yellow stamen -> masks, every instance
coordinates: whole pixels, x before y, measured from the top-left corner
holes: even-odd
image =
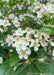
[[[27,53],[24,51],[22,51],[22,54],[25,55]]]

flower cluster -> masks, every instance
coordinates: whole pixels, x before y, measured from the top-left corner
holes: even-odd
[[[34,51],[38,51],[40,46],[42,46],[44,48],[49,44],[49,40],[48,39],[50,38],[49,34],[44,33],[40,32],[37,30],[32,29],[31,27],[28,27],[24,30],[21,29],[23,28],[19,28],[13,32],[13,35],[7,35],[6,42],[8,45],[8,46],[12,45],[12,47],[15,47],[18,54],[19,54],[19,58],[22,59],[24,56],[24,59],[28,59],[28,55],[32,54],[31,53],[31,48],[35,49],[34,50]]]
[[[40,47],[44,49],[45,50],[47,49],[45,48],[49,45],[50,45],[54,46],[53,43],[54,45],[54,43],[50,41],[50,35],[47,33],[40,32],[38,29],[34,28],[32,28],[30,24],[29,25],[30,20],[29,21],[28,23],[27,18],[26,20],[25,16],[31,17],[29,19],[31,19],[32,17],[32,21],[33,19],[36,20],[32,23],[32,22],[31,22],[33,25],[34,26],[36,24],[42,24],[41,20],[42,21],[40,18],[44,19],[44,16],[49,16],[50,13],[54,13],[54,5],[50,3],[44,4],[40,4],[42,3],[37,2],[34,0],[35,1],[32,5],[32,7],[30,6],[28,6],[27,10],[32,10],[33,14],[35,13],[35,15],[33,15],[28,12],[21,14],[23,13],[19,14],[18,11],[16,12],[15,10],[16,13],[13,14],[11,11],[16,9],[17,7],[17,11],[18,10],[22,10],[23,8],[23,2],[21,6],[21,4],[18,4],[8,11],[8,14],[8,15],[2,17],[2,19],[0,19],[0,31],[2,34],[1,35],[5,34],[4,35],[5,43],[4,41],[1,37],[0,40],[0,45],[3,46],[7,44],[9,48],[11,45],[12,48],[16,48],[14,49],[16,50],[18,54],[20,59],[24,59],[22,58],[27,59],[30,57],[28,56],[32,54],[32,48],[34,52],[38,52],[40,48]],[[24,21],[26,21],[26,23],[30,26],[23,27]],[[25,0],[29,3],[27,4],[30,4],[30,0],[28,1],[29,0]],[[2,0],[5,1],[10,1],[8,0]],[[2,15],[2,13],[0,12],[1,17]],[[37,23],[33,24],[35,21]],[[12,13],[9,14],[10,11]],[[11,48],[10,51],[11,52],[12,52]],[[15,28],[17,29],[14,29]]]
[[[35,2],[32,7],[28,7],[29,10],[32,9],[32,11],[36,13],[37,11],[37,17],[39,18],[43,18],[43,16],[49,16],[50,13],[54,13],[54,4],[50,3],[44,4],[38,2],[38,3]]]

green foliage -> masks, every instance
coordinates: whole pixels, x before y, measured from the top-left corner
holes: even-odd
[[[32,75],[36,74],[34,75],[40,75],[40,72],[44,74],[50,75],[48,74],[53,75],[54,73],[54,68],[51,64],[44,62],[37,62],[36,60],[36,62],[24,64],[19,65],[15,72],[15,75],[19,75],[17,74],[22,75],[26,75],[27,73]]]
[[[29,64],[24,64],[26,63],[19,65],[17,69],[16,70],[14,75],[26,75],[26,74],[29,70]]]
[[[14,51],[10,57],[10,65],[11,67],[16,65],[17,64],[19,60],[18,56],[19,55],[15,52]]]
[[[1,47],[0,48],[0,57],[6,58],[5,59],[9,57],[8,50],[4,49]]]
[[[23,62],[22,60],[20,61],[19,57],[16,51],[12,46],[13,45],[7,46],[9,45],[4,42],[6,41],[7,35],[13,35],[12,31],[14,30],[14,33],[16,29],[17,29],[10,19],[8,18],[8,19],[11,24],[10,26],[7,26],[7,30],[3,32],[0,32],[0,42],[2,39],[2,43],[3,41],[5,44],[2,48],[0,45],[0,57],[3,57],[3,62],[0,66],[0,75],[12,75],[12,73],[14,72],[14,75],[26,75],[26,74],[30,75],[31,72],[31,75],[40,75],[40,73],[42,73],[48,75],[54,75],[54,67],[50,64],[46,62],[39,62],[38,59],[40,58],[44,58],[46,55],[46,57],[48,56],[49,58],[50,60],[51,56],[50,54],[48,55],[47,52],[48,51],[49,53],[49,49],[53,49],[54,49],[54,47],[52,48],[49,44],[49,46],[46,46],[48,47],[50,46],[51,47],[49,48],[45,48],[48,50],[44,50],[44,47],[39,48],[39,50],[35,52],[33,47],[31,50],[31,55],[29,56],[27,61],[23,59]],[[28,2],[28,5],[26,0],[11,0],[8,2],[4,1],[6,2],[2,2],[2,0],[0,0],[0,9],[2,13],[2,16],[0,16],[0,19],[4,19],[4,17],[8,17],[9,15],[9,14],[13,14],[17,17],[19,18],[19,14],[20,15],[27,13],[31,15],[32,15],[32,17],[28,16],[24,16],[24,20],[20,22],[21,24],[22,30],[23,28],[26,29],[23,27],[33,27],[31,28],[35,30],[37,29],[38,31],[47,33],[54,34],[54,27],[46,26],[48,25],[46,24],[51,24],[53,26],[54,24],[54,17],[50,18],[49,17],[49,16],[44,16],[43,17],[38,19],[37,16],[37,11],[36,13],[29,10],[28,9],[29,6],[33,6],[32,5],[34,1],[32,0],[31,1],[30,5]],[[21,8],[23,9],[19,9],[17,6],[17,4],[21,4],[19,5],[23,4],[25,6]],[[45,2],[42,1],[44,0],[41,0],[41,3],[45,3],[48,1],[46,0],[45,1]],[[17,66],[16,70],[15,71],[13,71],[14,69],[15,66]],[[13,51],[11,54],[10,49],[14,50]],[[1,25],[0,29],[1,27],[4,31],[5,30]],[[54,14],[50,14],[51,17],[52,16],[54,15]],[[26,36],[26,33],[23,35]],[[35,39],[34,35],[33,38]],[[23,24],[24,22],[25,26]],[[27,25],[26,23],[27,21]],[[29,43],[31,43],[30,41]],[[1,46],[1,42],[0,44]]]
[[[46,62],[36,62],[36,66],[38,67],[39,71],[45,74],[46,72],[47,75],[51,74],[52,75],[54,74],[54,67],[50,64]]]
[[[49,33],[53,33],[54,35],[54,27],[51,27],[48,26],[41,28],[40,31]]]
[[[14,68],[9,66],[9,61],[7,61],[5,62],[1,65],[0,66],[0,75],[12,75],[13,69]]]

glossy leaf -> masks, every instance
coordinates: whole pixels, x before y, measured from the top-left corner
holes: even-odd
[[[31,63],[29,69],[31,73],[31,75],[40,75],[39,71],[34,63]]]
[[[41,32],[53,33],[54,35],[54,27],[49,27],[47,26],[40,29]]]
[[[17,69],[16,70],[14,75],[26,75],[26,73],[27,73],[29,69],[29,65],[24,63],[24,64],[19,65]]]
[[[14,53],[10,56],[10,65],[11,67],[16,65],[17,64],[19,60],[18,55],[16,52],[12,52]]]
[[[54,74],[54,68],[50,63],[44,62],[36,62],[36,65],[40,72],[44,73],[45,74],[52,74],[50,75]]]
[[[12,75],[13,67],[10,68],[9,63],[10,62],[5,61],[7,62],[5,62],[1,65],[0,66],[0,75]]]

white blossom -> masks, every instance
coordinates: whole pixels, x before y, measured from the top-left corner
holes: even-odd
[[[28,59],[28,55],[32,54],[31,53],[31,50],[29,48],[24,51],[22,50],[18,52],[19,56],[20,59],[25,58],[23,59]]]

